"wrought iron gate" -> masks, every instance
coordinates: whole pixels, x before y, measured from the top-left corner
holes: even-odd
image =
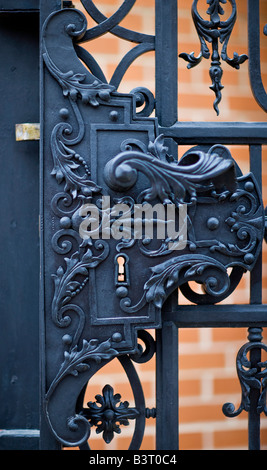
[[[114,432],[129,419],[136,423],[129,449],[140,449],[147,417],[156,418],[156,450],[178,450],[178,329],[190,327],[248,327],[248,341],[237,354],[237,370],[242,392],[240,407],[236,410],[230,402],[223,406],[224,415],[233,417],[245,410],[248,414],[249,449],[260,449],[260,417],[266,413],[266,365],[261,356],[267,347],[262,341],[262,328],[267,325],[267,314],[261,298],[262,259],[261,252],[265,229],[265,216],[261,193],[261,148],[266,142],[266,123],[180,122],[177,115],[177,0],[155,0],[156,36],[125,29],[120,23],[133,7],[135,0],[125,0],[111,18],[106,18],[91,0],[82,0],[82,5],[98,25],[88,30],[85,16],[68,2],[40,0],[41,130],[40,142],[41,188],[40,240],[41,244],[41,306],[40,311],[41,407],[40,450],[77,446],[83,450],[89,449],[91,427],[96,426],[107,443],[112,440]],[[232,14],[225,20],[221,0],[207,1],[207,20],[200,16],[197,0],[193,0],[192,16],[200,41],[200,55],[178,51],[190,68],[197,66],[203,58],[210,60],[211,90],[215,93],[214,110],[218,115],[222,92],[223,61],[236,70],[249,59],[251,87],[260,106],[267,112],[266,95],[261,78],[259,39],[259,0],[249,0],[249,54],[228,56],[227,47],[236,18],[238,2],[229,0]],[[136,406],[130,407],[115,394],[107,383],[97,401],[84,408],[83,397],[88,383],[95,373],[112,362],[114,358],[118,358],[131,384]],[[84,43],[107,32],[136,44],[119,63],[109,83],[92,55],[83,48]],[[118,93],[117,89],[127,69],[137,57],[153,49],[156,62],[156,97],[145,88],[136,88],[129,94]],[[149,361],[156,354],[156,407],[148,410],[134,363]],[[250,271],[250,305],[220,305],[221,301],[234,291],[246,271]],[[243,175],[226,146],[238,144],[250,146],[250,173]],[[177,161],[177,145],[193,146]],[[202,295],[194,292],[189,285],[192,280],[204,286]],[[178,305],[178,288],[193,305]],[[156,329],[156,340],[148,332]]]

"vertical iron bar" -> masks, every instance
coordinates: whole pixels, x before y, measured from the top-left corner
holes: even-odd
[[[157,341],[156,358],[156,383],[157,405],[156,434],[156,448],[160,450],[170,449],[174,450],[178,449],[178,328],[172,323],[164,322],[164,313],[170,304],[177,304],[177,293],[174,293],[168,300],[163,307],[162,312],[163,324],[161,330],[157,331],[156,337]],[[156,34],[155,41],[156,85],[156,114],[160,126],[172,126],[177,120],[177,78],[177,0],[156,0],[155,5]],[[177,144],[171,139],[166,139],[166,144],[169,148],[169,152],[176,158],[177,152]]]
[[[250,398],[250,407],[248,415],[248,429],[249,433],[248,438],[248,444],[249,450],[260,450],[260,415],[257,411],[257,408],[261,390],[257,388],[251,386],[249,400]],[[261,348],[255,348],[251,350],[250,357],[251,369],[256,368],[258,374],[260,371],[258,364],[261,360]],[[250,342],[260,342],[262,339],[262,328],[256,328],[248,328],[248,338]]]
[[[171,322],[163,322],[162,329],[157,331],[156,336],[156,379],[157,401],[156,406],[157,410],[156,427],[156,450],[178,450],[178,328]]]
[[[250,276],[250,304],[262,304],[262,253],[260,253],[254,268],[253,269]],[[261,145],[250,145],[250,170],[254,175],[259,187],[260,191],[262,191],[262,149]]]
[[[250,409],[248,415],[248,444],[249,450],[260,450],[260,415],[257,411],[258,402],[260,394],[260,390],[256,388],[250,387]],[[260,253],[256,263],[250,275],[250,304],[262,304],[262,253]],[[250,171],[253,173],[261,191],[262,189],[262,149],[261,145],[250,145]],[[261,361],[261,348],[255,348],[251,350],[250,355],[251,368],[256,368],[258,373],[259,371],[258,363]],[[251,342],[260,342],[262,339],[262,328],[248,328],[248,340]]]
[[[43,272],[44,266],[43,255],[44,251],[43,242],[43,172],[44,155],[43,154],[43,137],[42,124],[44,120],[43,114],[44,112],[43,93],[44,85],[44,72],[42,52],[42,44],[40,44],[40,126],[41,124],[40,131],[40,262],[41,272],[40,293],[39,322],[40,356],[39,360],[40,364],[40,422],[40,442],[39,444],[40,450],[60,450],[61,446],[57,440],[52,435],[48,427],[46,419],[43,410],[43,403],[46,390],[45,377],[45,369],[46,365],[45,360],[45,313],[44,300],[43,277]],[[61,9],[62,4],[62,0],[40,0],[39,8],[40,10],[40,39],[42,36],[42,31],[43,25],[47,17],[53,12]]]
[[[260,5],[259,0],[248,0],[248,45],[249,67],[249,73],[251,88],[255,99],[262,108],[266,111],[267,109],[267,96],[262,80],[261,72],[260,53]]]
[[[156,0],[155,4],[156,26],[155,49],[156,77],[156,114],[159,121],[159,125],[168,127],[174,124],[177,120],[177,63],[178,65],[177,54],[177,0]]]

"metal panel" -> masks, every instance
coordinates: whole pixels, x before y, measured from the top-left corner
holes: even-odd
[[[39,348],[39,261],[39,147],[38,142],[15,142],[15,124],[27,121],[39,123],[39,21],[37,13],[0,16],[1,53],[0,89],[1,93],[1,173],[0,178],[1,208],[1,225],[0,244],[1,248],[0,279],[1,291],[0,310],[1,314],[0,339],[1,384],[0,389],[1,400],[0,437],[0,449],[13,449],[38,448],[39,422],[39,362],[38,358]]]

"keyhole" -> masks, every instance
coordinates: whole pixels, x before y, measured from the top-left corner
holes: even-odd
[[[121,256],[120,255],[117,259],[118,267],[118,282],[124,282],[125,280],[125,258]]]

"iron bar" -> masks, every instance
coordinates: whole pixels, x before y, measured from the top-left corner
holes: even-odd
[[[35,0],[1,0],[0,3],[0,13],[13,12],[17,13],[18,12],[22,13],[23,12],[39,12],[39,2]]]
[[[259,387],[253,387],[252,384],[250,388],[249,397],[250,405],[248,415],[248,444],[249,450],[260,450],[260,414],[257,410],[261,391]],[[261,361],[261,349],[256,347],[251,349],[250,354],[251,369],[254,369],[259,373],[261,369],[259,365]],[[262,341],[262,328],[254,327],[256,328],[248,328],[248,338],[251,343],[257,343]]]
[[[248,41],[249,63],[249,72],[251,87],[255,99],[262,108],[267,112],[267,97],[262,80],[261,72],[260,53],[260,9],[259,0],[248,0]]]
[[[156,423],[156,446],[157,450],[166,450],[170,449],[174,450],[178,449],[178,328],[171,322],[163,322],[162,329],[156,332],[156,341],[157,346],[156,353],[156,388],[157,392],[156,401],[157,418]]]
[[[39,340],[40,346],[39,366],[41,379],[40,380],[40,403],[42,403],[42,398],[44,397],[46,384],[44,379],[45,361],[45,337],[44,314],[44,294],[43,285],[41,281],[40,288],[39,322],[40,332]],[[40,433],[39,448],[43,450],[61,450],[61,444],[52,435],[48,427],[42,406],[40,406]],[[40,226],[43,227],[43,186],[41,182],[42,181],[43,161],[43,149],[42,145],[43,139],[43,112],[44,114],[43,102],[44,98],[42,92],[40,95],[40,139],[40,196]],[[59,10],[61,7],[61,0],[53,0],[49,3],[45,0],[40,0],[40,13],[39,17],[40,33],[41,34],[44,22],[49,15],[53,11]],[[41,229],[40,234],[40,266],[42,271],[44,264],[44,260],[43,255],[44,251],[44,237]],[[40,55],[40,81],[41,85],[40,89],[42,89],[44,82],[44,73],[42,55]]]
[[[262,304],[262,250],[257,259],[256,265],[253,269],[250,274],[250,304]],[[254,174],[261,192],[262,188],[262,149],[260,145],[250,145],[250,170]]]
[[[177,120],[177,0],[169,0],[168,2],[161,0],[156,0],[155,4],[156,24],[155,52],[156,74],[156,113],[160,126],[172,126]]]
[[[156,407],[157,411],[156,430],[156,449],[178,449],[178,331],[175,324],[163,322],[162,329],[157,331],[156,336],[157,340],[156,361]],[[177,121],[177,100],[178,94],[177,85],[178,81],[177,70],[177,0],[170,0],[166,2],[163,0],[156,0],[155,5],[155,20],[156,24],[155,47],[156,81],[156,115],[161,126],[169,126],[173,124]],[[169,147],[171,154],[175,157],[178,148],[172,139],[166,139],[166,143]],[[173,294],[169,300],[168,305],[173,304],[177,294]],[[169,432],[166,432],[166,424],[167,420]],[[167,307],[167,302],[163,307],[163,312]]]
[[[248,444],[249,450],[260,450],[260,414],[257,409],[261,390],[258,388],[251,386],[250,393],[250,408],[248,414]],[[250,304],[262,304],[262,250],[257,259],[255,266],[250,274]],[[256,179],[261,192],[262,188],[262,149],[260,145],[250,145],[250,169],[253,173]],[[251,369],[255,368],[258,372],[262,371],[258,364],[261,362],[261,348],[253,348],[250,352]],[[248,338],[250,342],[262,342],[262,328],[258,327],[250,327],[248,330]]]
[[[164,134],[165,137],[170,137],[172,138],[181,145],[194,144],[221,144],[248,145],[252,143],[255,145],[266,144],[267,142],[267,122],[257,122],[253,123],[243,122],[177,122],[169,127],[166,125],[160,124],[160,132]]]
[[[175,308],[164,311],[164,317],[165,321],[171,321],[175,323],[177,327],[183,328],[194,327],[245,327],[254,326],[265,327],[267,326],[266,305],[262,304],[257,305],[238,304],[240,305],[222,305],[180,305]]]

